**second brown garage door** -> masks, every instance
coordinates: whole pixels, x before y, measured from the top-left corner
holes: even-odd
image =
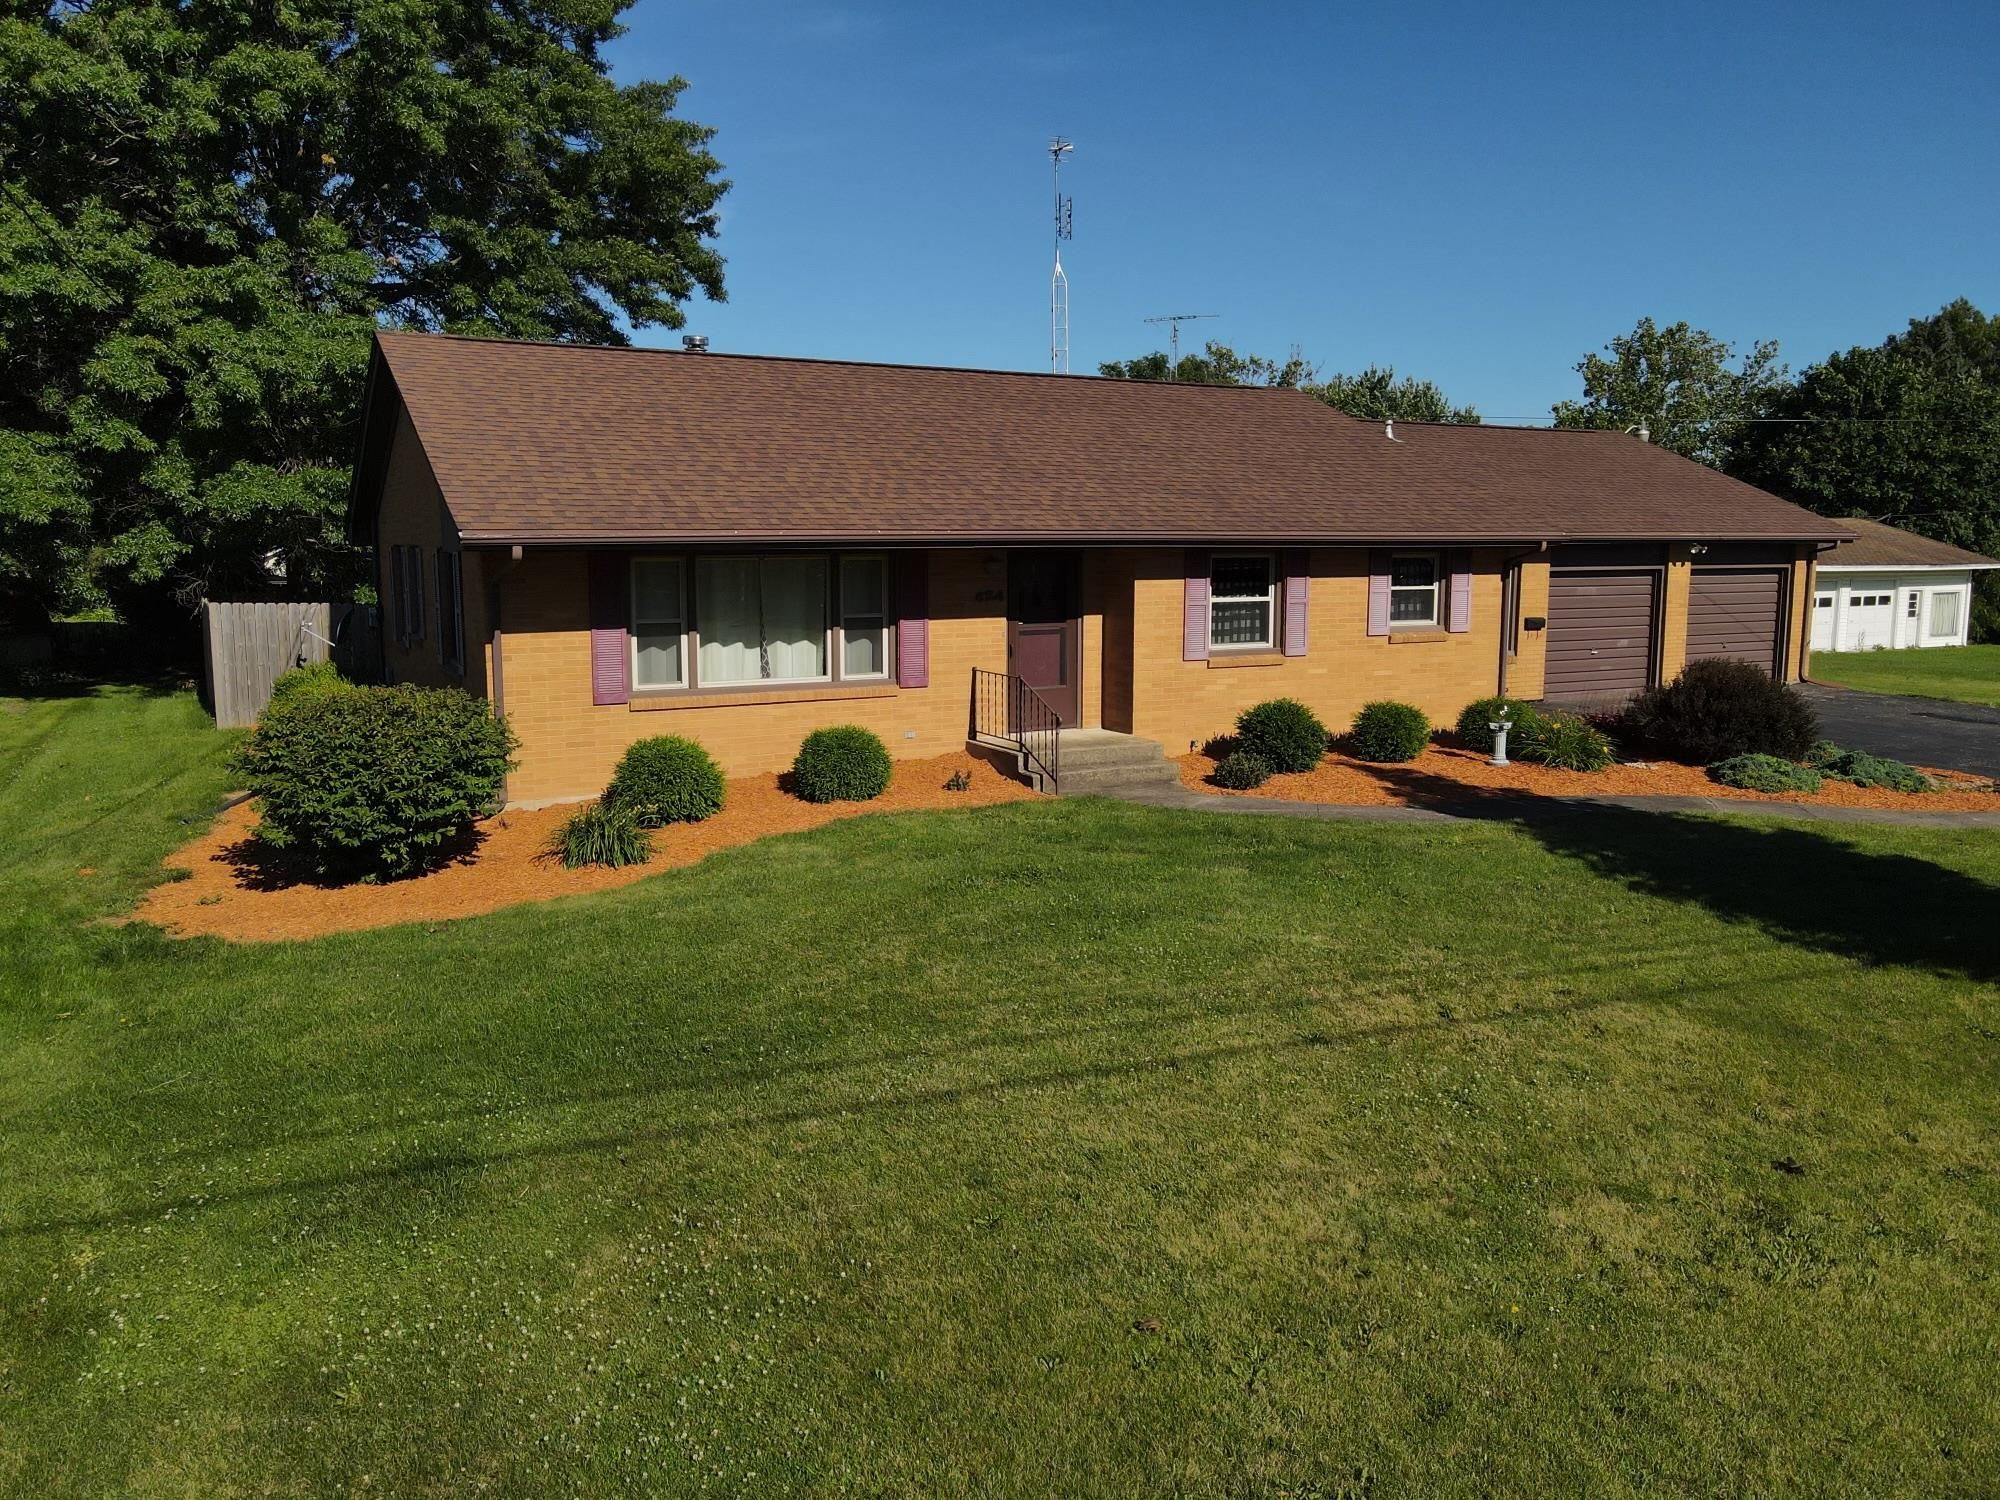
[[[1646,688],[1652,676],[1658,573],[1652,570],[1579,570],[1551,572],[1544,691],[1548,698],[1616,697]]]
[[[1691,573],[1688,611],[1686,660],[1729,658],[1749,661],[1776,672],[1785,576],[1781,569],[1695,569]]]

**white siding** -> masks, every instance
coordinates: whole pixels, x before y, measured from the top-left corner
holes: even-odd
[[[1920,569],[1855,572],[1823,568],[1819,569],[1813,604],[1812,649],[1848,651],[1963,645],[1968,639],[1972,574],[1962,571]]]

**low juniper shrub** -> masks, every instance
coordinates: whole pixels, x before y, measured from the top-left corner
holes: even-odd
[[[871,800],[887,789],[891,776],[891,760],[881,738],[863,727],[850,725],[815,730],[803,741],[792,769],[794,791],[804,800],[816,803]]]
[[[1270,763],[1254,751],[1237,750],[1231,752],[1218,763],[1210,778],[1216,786],[1232,790],[1249,790],[1262,785],[1269,780],[1273,772]]]
[[[1456,723],[1456,736],[1466,747],[1484,753],[1492,752],[1496,736],[1489,726],[1504,713],[1514,726],[1509,744],[1519,747],[1542,717],[1542,711],[1532,702],[1504,696],[1477,699],[1462,711]]]
[[[1647,689],[1634,700],[1624,719],[1630,732],[1668,757],[1690,764],[1706,765],[1742,754],[1762,753],[1797,762],[1809,752],[1818,736],[1818,717],[1798,689],[1774,680],[1766,669],[1747,662],[1722,657],[1692,661],[1671,683]]]
[[[1840,752],[1820,768],[1826,775],[1866,788],[1876,788],[1908,793],[1932,791],[1935,785],[1931,778],[1907,763],[1861,751],[1846,750]]]
[[[1581,772],[1596,772],[1608,768],[1615,758],[1612,743],[1604,732],[1584,717],[1566,712],[1540,713],[1520,740],[1518,758],[1556,768]]]
[[[649,836],[629,807],[602,799],[579,810],[562,824],[550,848],[567,868],[598,866],[615,868],[648,862],[651,850]]]
[[[396,878],[421,872],[446,856],[478,817],[495,807],[516,744],[508,726],[483,703],[462,690],[396,686],[358,686],[331,692],[292,693],[268,706],[233,761],[261,803],[260,839],[323,879],[343,880]]]
[[[707,751],[695,741],[677,736],[660,736],[639,740],[626,750],[605,792],[604,801],[623,810],[638,827],[655,827],[670,823],[701,821],[722,810],[726,789],[722,772]]]
[[[1824,783],[1821,773],[1813,767],[1762,754],[1747,754],[1726,759],[1707,767],[1708,777],[1723,785],[1763,792],[1818,792]]]
[[[1360,759],[1378,762],[1404,762],[1416,759],[1429,744],[1431,727],[1425,715],[1411,704],[1384,700],[1366,704],[1357,716],[1348,738],[1353,753]]]
[[[1236,723],[1235,748],[1260,758],[1273,772],[1305,772],[1317,766],[1328,748],[1329,737],[1326,727],[1307,706],[1292,698],[1279,698],[1260,703],[1242,712]]]

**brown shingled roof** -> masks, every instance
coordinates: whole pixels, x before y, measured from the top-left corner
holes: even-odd
[[[1855,540],[1842,543],[1819,559],[1821,567],[1915,567],[2000,568],[1999,560],[1876,521],[1846,517],[1840,523],[1857,534]]]
[[[712,540],[1049,542],[1703,540],[1839,539],[1844,526],[1623,434],[1426,425],[1400,425],[1392,442],[1380,424],[1348,417],[1299,392],[796,359],[557,345],[386,332],[377,344],[463,537],[470,543]]]

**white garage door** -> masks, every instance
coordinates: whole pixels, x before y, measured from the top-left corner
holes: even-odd
[[[1841,615],[1839,650],[1858,651],[1892,647],[1895,621],[1896,591],[1885,585],[1857,585],[1849,595]]]

